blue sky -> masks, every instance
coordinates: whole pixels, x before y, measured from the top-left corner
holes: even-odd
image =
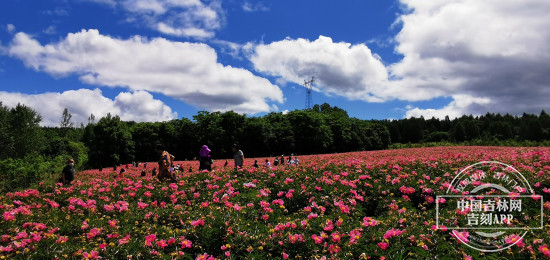
[[[195,115],[199,110],[218,111],[232,110],[254,116],[305,108],[305,91],[301,85],[305,79],[315,78],[313,103],[326,103],[346,109],[351,116],[363,119],[394,119],[415,116],[436,117],[484,114],[488,112],[519,114],[524,112],[537,113],[544,109],[549,111],[550,85],[550,22],[546,14],[550,12],[550,2],[543,0],[463,0],[433,1],[407,0],[392,1],[384,0],[301,1],[197,0],[2,0],[0,4],[0,102],[11,107],[21,101],[42,113],[44,125],[58,125],[63,108],[68,108],[76,122],[86,122],[90,113],[100,118],[109,112],[120,115],[123,120],[162,121]]]

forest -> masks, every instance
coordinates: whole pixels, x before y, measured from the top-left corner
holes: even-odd
[[[550,116],[543,110],[539,115],[527,114],[520,116],[487,113],[481,116],[463,116],[455,119],[413,118],[394,120],[365,120],[349,117],[345,110],[328,104],[316,105],[310,110],[297,110],[286,113],[270,113],[260,117],[253,117],[232,112],[199,112],[190,119],[185,118],[162,122],[125,122],[115,115],[108,115],[97,120],[94,115],[90,115],[87,124],[74,125],[70,111],[64,110],[58,127],[40,127],[42,117],[38,112],[23,104],[9,108],[0,103],[0,189],[4,191],[29,187],[43,180],[55,182],[68,158],[75,158],[77,169],[100,168],[135,162],[157,161],[155,147],[161,145],[179,160],[192,160],[197,157],[201,146],[205,144],[210,147],[214,159],[232,158],[231,145],[238,142],[246,157],[317,154],[384,149],[409,145],[485,145],[534,146],[550,144]]]

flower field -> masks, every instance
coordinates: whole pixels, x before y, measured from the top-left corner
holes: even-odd
[[[225,160],[215,161],[213,172],[198,172],[198,162],[179,162],[186,171],[178,173],[178,183],[160,182],[150,174],[156,163],[149,163],[146,177],[139,176],[143,167],[129,167],[124,176],[119,176],[111,169],[78,172],[73,186],[54,186],[41,184],[38,188],[0,195],[0,259],[20,258],[129,259],[344,259],[461,259],[550,258],[550,228],[548,218],[544,218],[544,229],[532,230],[518,243],[506,250],[496,253],[481,253],[462,244],[448,229],[435,229],[435,195],[444,194],[453,178],[464,167],[480,161],[495,160],[510,164],[524,175],[537,194],[543,195],[545,215],[550,212],[550,148],[472,147],[438,147],[305,156],[299,156],[300,165],[289,165],[267,168],[262,166],[266,158],[257,158],[261,168],[252,168],[253,159],[247,159],[243,170],[235,171],[231,166],[223,167]],[[461,236],[468,237],[468,232],[460,232]],[[519,239],[510,235],[510,240]]]

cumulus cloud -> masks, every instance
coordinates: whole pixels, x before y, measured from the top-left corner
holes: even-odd
[[[86,0],[92,2],[102,4],[118,9],[123,10],[127,15],[127,20],[135,22],[142,22],[151,29],[155,30],[164,34],[181,37],[187,37],[199,39],[211,38],[215,36],[215,31],[221,28],[225,20],[224,12],[221,7],[221,1],[181,0],[124,0],[120,1],[106,0]]]
[[[382,101],[383,91],[382,85],[386,85],[388,78],[388,73],[381,61],[374,56],[369,48],[363,44],[354,45],[342,42],[334,43],[330,37],[320,36],[317,40],[311,41],[304,39],[287,39],[280,41],[256,46],[254,54],[250,58],[256,70],[270,75],[282,77],[286,81],[300,84],[314,76],[317,80],[315,85],[318,91],[346,97],[350,99],[359,99],[371,102],[377,102]]]
[[[146,91],[124,92],[120,93],[114,100],[105,97],[99,89],[92,90],[86,89],[64,91],[63,93],[52,92],[33,95],[0,91],[0,100],[2,100],[2,105],[13,107],[20,103],[29,106],[39,113],[43,118],[41,124],[45,126],[59,126],[64,108],[67,108],[72,115],[71,121],[78,125],[81,123],[87,124],[89,115],[94,114],[97,120],[105,116],[109,113],[120,116],[122,120],[126,121],[147,122],[166,121],[177,118],[177,114],[161,101],[154,99],[152,95]]]
[[[548,103],[550,96],[550,38],[550,20],[547,15],[550,11],[550,1],[530,0],[521,1],[511,0],[454,0],[438,1],[400,0],[406,10],[397,20],[403,26],[395,38],[396,52],[404,57],[401,61],[385,67],[365,44],[335,43],[325,36],[313,41],[301,39],[293,40],[289,39],[257,46],[251,60],[258,71],[283,78],[281,82],[288,81],[300,84],[307,78],[313,75],[319,78],[318,88],[325,93],[345,96],[350,99],[361,99],[369,102],[378,101],[382,102],[394,99],[409,101],[423,101],[441,97],[453,97],[453,101],[442,110],[411,110],[406,116],[417,115],[421,112],[431,115],[434,111],[464,114],[483,114],[490,112],[520,114],[524,112],[537,113],[542,109],[550,110]],[[464,100],[472,101],[470,105],[463,105]]]
[[[472,114],[481,109],[488,109],[490,105],[494,105],[489,98],[482,98],[474,97],[466,95],[456,95],[452,97],[454,100],[444,107],[439,109],[421,109],[417,107],[413,108],[409,106],[407,107],[406,116],[404,116],[408,118],[413,117],[417,117],[423,116],[428,119],[434,117],[440,119],[444,119],[447,115],[451,119],[455,118],[460,117],[465,114]]]
[[[489,111],[504,113],[508,112],[518,114],[524,112],[538,113],[542,109],[548,109],[547,100],[550,96],[548,84],[550,80],[550,33],[547,29],[550,24],[547,14],[550,10],[550,1],[476,1],[472,0],[460,1],[429,1],[401,0],[412,12],[400,17],[403,27],[396,38],[398,44],[395,50],[404,55],[404,59],[389,68],[393,76],[399,79],[395,83],[409,86],[410,90],[427,90],[432,95],[425,95],[425,99],[440,96],[453,95],[468,95],[491,100],[491,106],[484,105],[455,107],[461,101],[456,99],[447,107],[457,109],[462,113],[484,114]]]
[[[168,41],[162,38],[148,39],[137,36],[129,39],[116,39],[102,35],[96,30],[84,30],[78,33],[70,34],[60,42],[44,45],[24,33],[17,33],[8,48],[9,54],[22,60],[25,65],[39,71],[43,71],[56,77],[63,77],[77,74],[84,83],[101,86],[117,86],[126,87],[134,91],[142,90],[160,93],[183,101],[196,107],[213,111],[223,111],[232,110],[242,113],[268,112],[272,109],[268,101],[283,103],[283,94],[279,87],[271,84],[267,79],[255,76],[250,71],[217,63],[217,56],[215,50],[205,44]]]

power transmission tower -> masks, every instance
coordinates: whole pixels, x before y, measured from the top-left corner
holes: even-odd
[[[308,81],[304,80],[304,86],[306,89],[306,95],[305,108],[307,109],[311,109],[312,107],[312,86],[314,82],[314,77],[312,77],[310,81]]]

